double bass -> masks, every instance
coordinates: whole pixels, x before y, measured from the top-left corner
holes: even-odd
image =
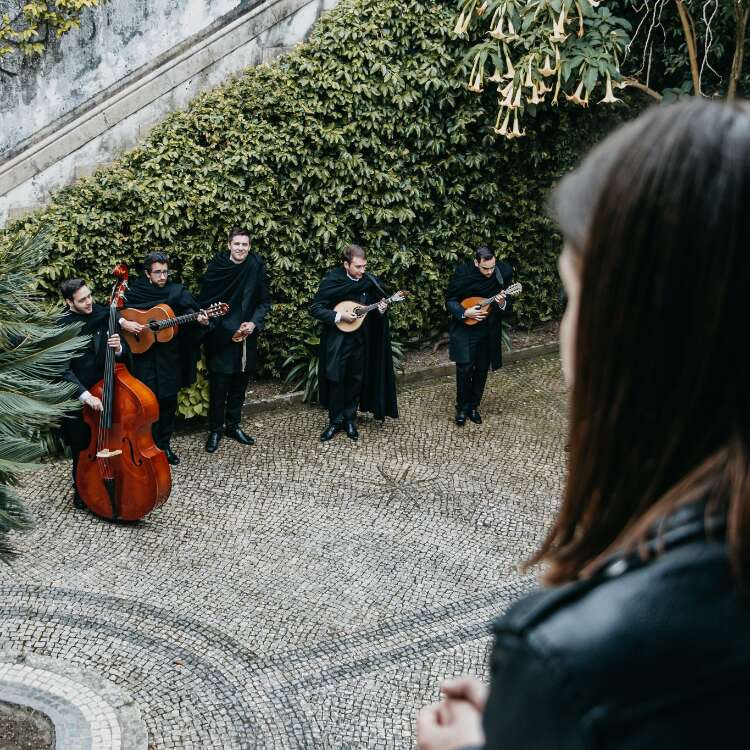
[[[84,405],[83,418],[91,430],[90,444],[80,455],[76,473],[76,484],[82,500],[92,513],[111,520],[130,521],[139,520],[166,501],[171,491],[171,471],[165,454],[153,442],[151,426],[159,417],[158,399],[149,388],[130,374],[124,364],[116,363],[114,350],[107,346],[103,379],[89,389],[91,394],[101,400],[102,408],[100,412]],[[109,310],[108,337],[117,332],[118,309],[124,304],[124,295],[127,288],[128,266],[119,263],[113,271],[117,280],[114,285]]]

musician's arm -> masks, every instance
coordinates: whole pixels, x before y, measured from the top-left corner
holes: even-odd
[[[312,317],[328,325],[335,325],[340,319],[340,315],[326,305],[326,303],[320,298],[320,294],[316,296],[309,308],[309,312]]]
[[[69,365],[67,370],[62,375],[63,380],[73,385],[75,389],[74,393],[75,397],[82,400],[83,396],[88,393],[87,389],[83,385],[74,372],[71,366]]]
[[[259,277],[259,303],[250,321],[255,324],[255,329],[259,331],[263,330],[265,318],[272,306],[270,293],[268,276],[264,264],[261,263]]]
[[[461,320],[465,317],[464,313],[465,311],[459,300],[455,299],[446,299],[446,307],[449,313],[456,319]]]

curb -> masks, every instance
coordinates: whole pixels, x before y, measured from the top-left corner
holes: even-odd
[[[243,415],[253,415],[266,412],[274,411],[303,403],[303,391],[296,391],[290,393],[277,395],[270,398],[246,401],[242,409]],[[443,363],[403,373],[397,376],[397,384],[402,385],[421,383],[440,378],[453,375],[456,367],[452,361]],[[509,364],[559,352],[559,342],[555,342],[512,351],[504,355],[504,364]]]

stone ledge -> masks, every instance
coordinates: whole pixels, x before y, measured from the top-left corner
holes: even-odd
[[[243,407],[243,414],[248,415],[268,412],[303,403],[303,391],[297,391],[268,398],[246,401]],[[450,361],[402,373],[397,376],[398,385],[407,385],[425,382],[434,379],[453,375],[455,371],[455,364]],[[509,352],[504,355],[504,365],[558,352],[559,344],[555,342],[550,344],[543,344]]]
[[[0,698],[10,703],[30,708],[48,717],[54,725],[56,747],[65,750],[147,750],[148,736],[138,707],[128,693],[90,669],[84,669],[71,663],[32,653],[6,652],[0,654]]]

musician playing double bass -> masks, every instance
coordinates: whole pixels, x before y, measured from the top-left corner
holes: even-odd
[[[321,405],[328,407],[329,423],[319,438],[324,443],[344,428],[349,439],[357,440],[359,436],[356,423],[358,408],[373,413],[376,419],[383,420],[386,415],[397,419],[398,413],[389,325],[386,310],[385,294],[376,278],[366,272],[366,257],[363,248],[351,243],[343,249],[341,266],[330,271],[323,279],[309,309],[311,316],[323,323],[320,340],[318,373]],[[349,323],[356,321],[355,314],[334,311],[334,307],[345,299],[365,305],[378,302],[378,312],[367,315],[362,326],[355,331],[343,332],[335,325],[342,320]]]
[[[118,360],[127,355],[127,346],[117,333],[108,338],[108,323],[109,311],[107,307],[94,302],[92,292],[83,279],[73,278],[64,281],[60,286],[60,291],[69,308],[57,321],[58,326],[81,324],[80,335],[87,335],[91,337],[85,349],[71,361],[62,378],[75,386],[75,398],[95,411],[102,411],[102,402],[87,390],[102,379],[107,346],[113,349]],[[76,473],[80,452],[86,448],[90,439],[90,431],[83,419],[80,410],[62,420],[62,435],[71,450],[73,463],[74,506],[80,510],[86,507],[76,487]]]
[[[132,374],[151,389],[157,397],[159,405],[159,420],[152,425],[152,432],[155,444],[166,453],[167,459],[171,465],[179,465],[180,459],[172,449],[170,443],[175,424],[178,394],[179,390],[195,382],[200,342],[200,329],[188,323],[180,328],[176,336],[165,342],[156,342],[145,351],[139,354],[133,353]],[[127,308],[146,310],[160,304],[168,305],[176,316],[196,312],[200,309],[194,297],[183,285],[170,280],[169,255],[159,251],[146,254],[143,263],[143,275],[131,283],[126,294]],[[121,317],[118,322],[122,330],[134,334],[140,334],[145,326],[135,321],[131,321]],[[195,320],[205,327],[209,322],[206,314],[201,312]]]
[[[449,331],[450,338],[449,351],[450,360],[456,363],[456,384],[457,388],[455,422],[458,426],[465,426],[467,417],[474,423],[481,424],[482,418],[478,410],[483,395],[490,365],[494,371],[502,366],[501,338],[502,334],[502,319],[509,311],[509,304],[503,292],[511,284],[512,268],[508,263],[496,260],[494,252],[486,246],[481,246],[475,252],[473,261],[458,266],[445,293],[446,307],[451,316]],[[461,302],[470,297],[490,298],[494,296],[494,302],[483,308],[464,308]],[[465,324],[465,318],[473,318],[478,322],[471,327]]]

